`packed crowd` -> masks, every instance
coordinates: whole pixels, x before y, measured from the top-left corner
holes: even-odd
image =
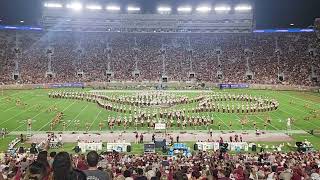
[[[220,82],[218,81],[237,83],[243,82],[265,84],[272,84],[283,83],[291,85],[303,85],[312,86],[319,85],[319,79],[315,81],[310,78],[313,70],[315,75],[319,75],[320,59],[316,52],[319,46],[316,33],[295,33],[241,34],[153,34],[115,33],[73,32],[40,32],[0,31],[0,82],[5,84],[20,83],[27,83],[70,82],[79,81],[86,82],[110,80],[111,76],[106,76],[106,69],[113,73],[112,80],[120,81],[133,80],[143,81],[147,80],[158,81],[162,74],[168,76],[169,80],[186,81],[190,79],[190,73],[194,73],[197,80],[204,82]],[[21,77],[17,80],[13,80],[12,75],[15,69],[15,47],[18,47],[21,53],[18,58],[18,70]],[[44,78],[48,67],[48,56],[52,52],[52,70],[56,76]],[[222,72],[223,81],[217,75],[218,70]],[[139,77],[133,75],[134,70],[140,71]],[[283,81],[279,81],[278,77],[279,73],[283,77]],[[252,79],[246,77],[246,73],[252,74]]]
[[[244,154],[231,154],[219,151],[215,152],[198,152],[189,157],[171,157],[161,156],[157,154],[133,155],[113,153],[101,154],[91,150],[87,155],[79,154],[69,154],[65,152],[51,152],[49,155],[45,150],[36,155],[23,153],[12,156],[5,154],[1,154],[1,159],[0,180],[5,179],[9,179],[18,180],[22,179],[45,180],[106,180],[110,179],[125,180],[155,180],[159,179],[178,180],[197,179],[220,180],[301,180],[303,179],[320,180],[320,156],[319,152],[300,153],[296,152],[283,153],[279,152],[266,152],[255,154],[246,153]]]

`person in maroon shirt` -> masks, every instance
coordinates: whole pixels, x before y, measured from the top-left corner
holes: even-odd
[[[87,170],[88,168],[88,167],[85,160],[85,156],[81,154],[78,158],[77,168],[79,168],[77,169],[84,171],[82,170]]]

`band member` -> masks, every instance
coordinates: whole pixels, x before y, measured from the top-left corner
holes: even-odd
[[[101,132],[102,129],[104,124],[100,121],[99,124],[99,128]]]
[[[180,122],[181,124],[180,119],[178,119],[177,122],[177,126],[179,129],[180,126]]]
[[[121,125],[121,119],[118,115],[117,122],[118,127],[122,126]]]
[[[30,119],[27,120],[28,128],[31,128],[32,124],[32,120]]]
[[[86,131],[89,131],[90,129],[91,124],[90,123],[86,123],[85,125],[86,127]]]
[[[187,122],[188,121],[184,120],[182,125],[183,129],[185,129],[187,124]]]
[[[124,117],[124,119],[123,126],[125,130],[127,127],[128,122],[126,117]]]
[[[253,122],[254,129],[257,129],[256,125],[256,121]]]
[[[80,128],[80,123],[78,121],[76,124],[75,122],[76,129],[79,130]]]
[[[151,124],[151,122],[150,117],[148,117],[147,122],[147,126],[150,130]]]
[[[66,122],[62,122],[63,130],[64,132],[66,129]]]
[[[50,124],[50,130],[52,131],[54,127],[54,123],[53,120]]]

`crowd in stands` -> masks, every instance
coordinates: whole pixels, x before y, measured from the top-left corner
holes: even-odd
[[[195,179],[222,180],[301,180],[305,179],[320,180],[320,152],[301,153],[297,152],[264,152],[256,154],[244,153],[234,154],[218,152],[197,152],[190,157],[173,157],[161,156],[157,154],[133,155],[113,153],[102,154],[92,151],[86,155],[70,154],[66,152],[52,152],[48,155],[47,151],[42,151],[37,155],[22,153],[15,156],[11,156],[7,154],[1,154],[0,180],[5,179],[20,180],[24,179],[43,180],[107,180],[111,179],[124,180],[159,180],[157,179],[179,180]]]
[[[189,80],[189,72],[194,73],[197,80],[204,82],[223,82],[238,83],[243,82],[265,84],[275,84],[282,83],[292,85],[301,85],[312,86],[319,85],[319,78],[316,82],[310,78],[313,70],[319,76],[320,60],[318,50],[318,41],[315,33],[273,33],[259,34],[255,33],[249,34],[179,34],[149,33],[145,34],[125,33],[72,32],[58,32],[0,31],[0,82],[6,84],[23,83],[28,84],[58,82],[70,82],[79,81],[83,82],[104,81],[111,80],[105,74],[109,64],[110,70],[113,74],[112,80],[119,81],[135,80],[142,81],[148,80],[158,81],[163,73],[163,61],[165,65],[165,74],[170,80],[185,81]],[[55,77],[44,78],[48,67],[47,48],[52,50],[52,70],[55,74]],[[18,57],[18,65],[19,79],[14,81],[12,74],[15,69],[15,55],[14,48],[18,47],[21,52]],[[135,79],[132,73],[137,68],[140,72],[140,77]],[[223,75],[223,80],[219,79],[216,73],[220,70]],[[246,77],[246,72],[252,72],[252,80]],[[278,76],[283,72],[283,81],[279,81]],[[76,73],[83,71],[85,75],[81,77]],[[221,52],[218,59],[217,48]],[[248,64],[246,57],[249,57]]]

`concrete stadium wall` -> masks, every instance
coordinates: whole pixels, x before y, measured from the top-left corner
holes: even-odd
[[[154,90],[160,87],[160,82],[150,81],[135,82],[133,81],[114,81],[112,82],[91,82],[85,83],[85,87],[90,87],[96,89],[147,89]],[[218,83],[214,83],[208,82],[204,83],[192,82],[187,82],[171,81],[163,84],[162,83],[163,89],[214,89],[218,87]],[[250,89],[271,90],[284,90],[303,91],[307,91],[320,92],[318,87],[299,86],[283,85],[278,85],[256,84],[250,84]],[[0,85],[0,89],[6,90],[13,89],[48,89],[48,84],[14,84],[12,85]]]

